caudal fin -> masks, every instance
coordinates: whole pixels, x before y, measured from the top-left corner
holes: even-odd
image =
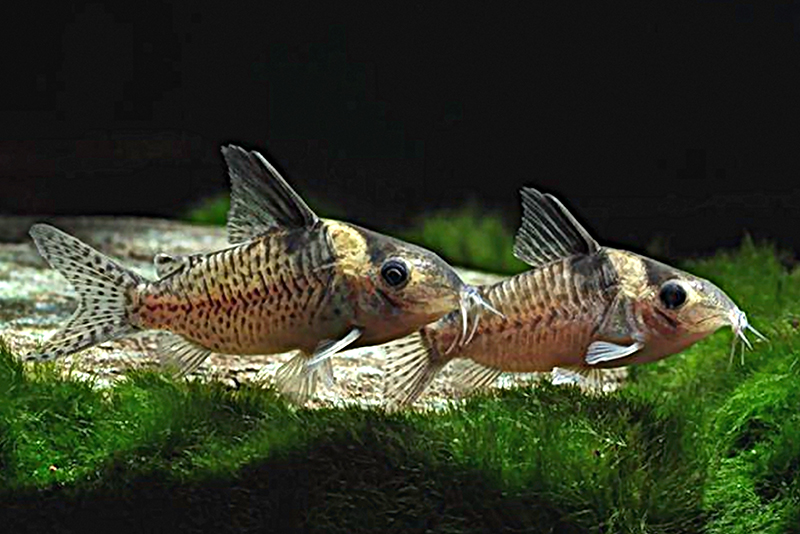
[[[132,295],[137,285],[146,281],[141,276],[119,265],[109,258],[77,239],[47,224],[34,224],[29,232],[41,254],[49,264],[69,280],[78,294],[80,299],[77,309],[64,326],[45,342],[38,353],[27,355],[25,361],[47,361],[73,353],[102,342],[120,337],[136,329],[129,322],[127,309],[130,305]]]
[[[424,391],[448,361],[440,357],[439,353],[418,332],[388,343],[383,346],[387,356],[384,387],[384,396],[390,409],[412,404]]]

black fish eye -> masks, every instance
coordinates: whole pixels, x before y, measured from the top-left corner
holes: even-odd
[[[399,260],[392,259],[385,262],[381,268],[381,275],[382,277],[388,285],[394,288],[401,288],[408,280],[408,269],[405,263]]]
[[[686,299],[686,293],[684,289],[680,284],[673,282],[667,282],[662,287],[659,294],[659,298],[667,309],[676,309],[685,303]]]

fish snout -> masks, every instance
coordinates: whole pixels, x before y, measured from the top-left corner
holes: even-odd
[[[734,331],[739,331],[744,330],[749,323],[745,313],[741,310],[737,308],[733,308],[729,313],[729,321]]]
[[[734,339],[734,344],[738,338],[748,349],[752,350],[752,345],[745,335],[745,331],[748,330],[754,334],[759,339],[763,341],[767,341],[767,338],[754,328],[750,324],[745,313],[737,307],[734,306],[729,313],[729,321],[735,336]]]

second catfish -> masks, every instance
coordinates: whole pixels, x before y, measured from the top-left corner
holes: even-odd
[[[455,359],[467,359],[467,365],[453,377],[457,387],[463,391],[489,385],[501,372],[554,372],[554,382],[587,381],[596,387],[601,385],[597,369],[651,362],[679,352],[728,324],[749,347],[743,331],[747,328],[763,339],[749,324],[746,316],[722,290],[708,281],[635,253],[600,246],[554,196],[529,188],[522,189],[523,221],[515,240],[514,254],[534,269],[480,289],[482,296],[501,313],[479,322],[477,317],[467,338],[461,335],[460,317],[454,312],[408,337],[387,345],[386,395],[391,403],[402,405],[412,403],[446,364]]]

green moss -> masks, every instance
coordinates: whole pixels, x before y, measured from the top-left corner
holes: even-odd
[[[613,394],[593,398],[573,388],[553,386],[490,392],[432,414],[410,411],[388,414],[378,409],[298,409],[285,403],[271,389],[248,383],[235,390],[215,381],[177,381],[153,372],[136,372],[109,390],[98,390],[76,379],[60,376],[52,364],[25,368],[0,346],[0,521],[10,531],[74,531],[87,522],[106,522],[118,532],[306,530],[352,532],[389,531],[484,532],[492,531],[685,533],[799,532],[800,526],[800,351],[798,345],[800,279],[782,268],[773,249],[748,242],[738,251],[683,266],[716,282],[735,299],[771,342],[756,344],[756,350],[730,359],[731,331],[720,332],[679,355],[634,369],[629,385]]]

